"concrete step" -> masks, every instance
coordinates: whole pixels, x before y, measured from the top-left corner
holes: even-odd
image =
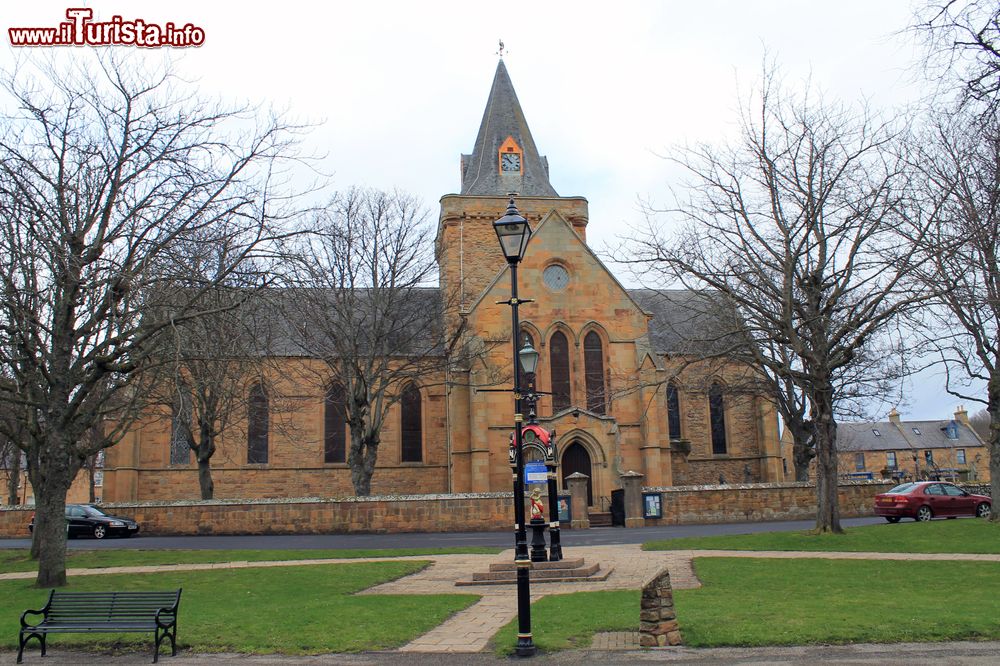
[[[576,558],[574,559],[565,559],[555,562],[532,562],[532,570],[567,569],[575,569],[585,566],[584,558]],[[490,572],[509,571],[516,571],[516,565],[513,561],[509,562],[494,563],[490,565]]]
[[[600,565],[596,563],[591,565],[568,569],[542,569],[532,568],[529,572],[529,580],[540,580],[552,578],[585,578],[594,574],[600,569]],[[493,581],[516,580],[516,570],[501,570],[473,574],[473,581]]]
[[[529,571],[529,579],[532,584],[566,582],[598,582],[606,580],[613,572],[613,568],[600,569],[599,565],[593,565],[596,569],[594,573],[587,576],[567,576],[565,571],[556,570],[540,571]],[[511,572],[504,579],[488,580],[478,580],[477,577],[490,574],[474,574],[474,580],[456,581],[455,586],[498,585],[511,585],[516,584],[516,574]],[[553,577],[538,577],[544,573],[548,573]]]

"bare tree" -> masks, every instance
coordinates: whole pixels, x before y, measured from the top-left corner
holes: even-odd
[[[678,160],[693,177],[689,198],[672,211],[688,221],[688,228],[676,238],[668,241],[654,224],[637,242],[641,267],[665,281],[679,281],[693,289],[714,290],[738,313],[735,330],[718,331],[735,341],[731,353],[763,369],[775,384],[777,398],[788,394],[785,415],[808,403],[808,423],[817,458],[817,531],[840,532],[836,435],[837,413],[859,407],[860,398],[885,391],[884,380],[893,376],[893,345],[886,328],[920,297],[904,290],[903,278],[920,263],[913,237],[919,237],[922,223],[911,206],[906,163],[894,153],[900,141],[897,129],[866,112],[795,97],[782,90],[772,71],[766,73],[756,101],[742,109],[739,142],[723,147],[700,146],[684,150]]]
[[[0,385],[0,399],[23,409],[18,444],[27,454],[29,474],[37,499],[35,538],[39,560],[38,586],[65,585],[65,503],[67,490],[86,459],[114,442],[129,425],[146,393],[135,382],[153,368],[152,356],[167,329],[218,310],[202,298],[215,284],[201,284],[182,295],[173,292],[169,313],[159,306],[165,284],[195,272],[176,248],[184,242],[211,240],[239,248],[216,273],[215,281],[223,280],[247,259],[267,252],[288,200],[280,198],[282,159],[293,155],[296,128],[247,108],[227,108],[197,99],[165,70],[151,71],[110,51],[101,56],[82,57],[66,68],[26,63],[2,76],[7,95],[0,138],[0,373],[11,381]],[[85,435],[101,425],[101,437],[89,438]]]
[[[988,442],[990,438],[990,429],[991,417],[987,409],[981,409],[970,416],[970,424],[972,428],[976,433],[984,442]]]
[[[380,446],[380,433],[390,409],[409,382],[425,387],[440,380],[434,374],[445,373],[458,345],[460,331],[446,339],[444,320],[450,299],[428,285],[436,276],[432,236],[426,221],[426,213],[414,197],[401,193],[364,189],[352,189],[336,197],[317,221],[316,236],[304,253],[303,289],[286,294],[285,320],[298,323],[296,334],[303,352],[325,362],[323,384],[341,399],[351,438],[347,458],[355,493],[368,496]]]
[[[993,0],[931,0],[918,11],[917,22],[912,28],[924,38],[929,57],[926,63],[932,70],[959,78],[962,83],[962,101],[975,101],[995,108],[1000,99],[1000,6]]]
[[[978,114],[968,111],[939,116],[921,144],[924,148],[915,162],[926,176],[926,195],[936,206],[934,234],[926,240],[934,260],[919,275],[926,287],[937,294],[933,307],[923,311],[921,320],[927,341],[946,367],[946,389],[950,394],[984,405],[989,417],[989,431],[985,437],[990,453],[989,465],[994,496],[1000,496],[1000,119],[994,114]],[[985,397],[978,387],[986,385]],[[1000,513],[990,519],[1000,521]]]

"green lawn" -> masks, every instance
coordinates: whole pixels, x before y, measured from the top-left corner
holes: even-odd
[[[495,554],[501,552],[501,548],[473,547],[451,547],[445,548],[373,549],[365,550],[351,549],[299,550],[84,550],[67,550],[67,568],[82,568],[224,562],[231,561],[277,561],[340,558],[357,558],[431,555],[456,553]],[[0,550],[0,573],[37,570],[37,563],[29,559],[27,549]]]
[[[682,635],[687,645],[702,647],[732,645],[745,646],[826,643],[933,641],[980,639],[1000,639],[1000,563],[801,559],[783,560],[732,558],[697,558],[695,569],[704,586],[697,590],[675,590],[675,599]]]
[[[848,528],[843,535],[815,534],[808,532],[779,532],[723,536],[679,538],[647,542],[642,546],[646,550],[677,550],[700,549],[806,551],[895,552],[930,553],[1000,553],[1000,524],[972,518],[952,520],[937,520],[925,523],[903,522],[893,525],[889,523]]]
[[[531,606],[533,641],[539,650],[550,651],[589,646],[594,633],[608,631],[638,631],[640,592],[630,591],[585,592],[564,595],[546,596]],[[493,637],[493,645],[499,654],[512,654],[516,643],[517,623],[516,618]]]
[[[686,645],[696,647],[786,645],[836,643],[1000,639],[1000,563],[801,559],[779,560],[760,558],[697,558],[694,565],[704,587],[694,590],[674,590],[679,626]],[[639,595],[638,591],[582,592],[544,598],[532,605],[532,627],[536,646],[549,651],[590,645],[593,634],[602,631],[639,631]],[[494,637],[495,649],[502,654],[511,654],[516,640],[516,618]]]
[[[428,562],[406,561],[273,568],[73,577],[70,590],[134,590],[183,588],[179,616],[178,645],[199,652],[219,652],[309,654],[387,649],[397,647],[443,622],[447,617],[477,601],[478,596],[466,594],[442,595],[353,595],[360,590],[421,570]],[[0,647],[15,649],[21,611],[42,606],[49,592],[32,588],[29,581],[0,581],[0,595],[4,600],[4,610],[0,614]],[[98,634],[93,636],[63,635],[49,637],[50,649],[85,644],[89,647],[106,647],[119,641],[144,651],[151,648],[151,637],[133,634],[119,637]],[[37,656],[37,647],[32,647],[31,656]]]

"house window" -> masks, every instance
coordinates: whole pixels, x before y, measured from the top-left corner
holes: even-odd
[[[872,431],[875,437],[879,437],[881,436],[879,430],[873,428]]]
[[[929,465],[934,465],[933,452],[929,450],[925,450],[924,455],[925,463]]]
[[[855,455],[855,468],[857,472],[861,472],[865,471],[865,457],[863,452],[856,452]]]
[[[943,428],[947,439],[953,440],[957,440],[959,437],[958,427],[957,423],[953,419],[948,425]]]
[[[412,382],[404,389],[400,400],[401,412],[401,462],[422,462],[422,429],[421,398],[419,390]]]
[[[966,453],[964,449],[957,449],[956,454],[957,464],[963,465],[967,464]]]
[[[727,450],[727,444],[725,422],[724,401],[722,389],[718,384],[712,384],[709,393],[710,423],[711,431],[712,450],[713,454],[726,454]]]
[[[915,435],[921,435],[921,433],[920,429],[916,427],[912,427],[911,429]]]
[[[264,389],[259,383],[250,389],[248,399],[247,459],[247,464],[263,464],[268,462],[269,399]]]
[[[671,383],[667,385],[667,400],[668,422],[669,438],[672,440],[677,440],[681,438],[681,423],[678,391],[675,384]]]
[[[190,392],[185,388],[179,390],[172,406],[170,442],[170,465],[185,465],[189,463],[192,449],[189,443],[192,437],[191,426],[192,413]]]
[[[587,396],[587,409],[598,414],[606,413],[603,361],[603,351],[600,337],[596,332],[592,331],[585,336],[584,343],[584,355],[585,377]]]
[[[553,412],[555,413],[568,408],[571,402],[570,393],[570,373],[568,349],[568,342],[564,333],[557,330],[550,339],[550,369]]]
[[[897,460],[895,452],[887,452],[886,457],[886,467],[889,469],[897,469]]]
[[[524,389],[529,386],[529,375],[522,370],[518,362],[519,374],[519,378],[520,386]],[[533,338],[528,332],[522,332],[521,338],[523,343],[521,345],[522,349],[525,345],[529,345],[533,348],[535,347]],[[536,371],[537,373],[537,366]]]
[[[333,384],[327,390],[324,401],[324,463],[346,463],[346,427],[345,394],[343,388],[340,384]]]

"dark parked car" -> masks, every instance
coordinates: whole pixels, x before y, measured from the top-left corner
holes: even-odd
[[[130,537],[139,532],[139,524],[129,518],[111,515],[93,506],[76,504],[67,504],[65,514],[68,525],[67,530],[68,537],[85,536],[92,536],[99,539],[114,535]],[[33,532],[34,522],[34,515],[28,526],[29,532]]]
[[[884,517],[889,523],[895,523],[905,516],[919,521],[927,521],[935,517],[974,516],[988,518],[991,513],[991,497],[972,494],[951,483],[933,481],[905,483],[875,497],[875,514]]]

